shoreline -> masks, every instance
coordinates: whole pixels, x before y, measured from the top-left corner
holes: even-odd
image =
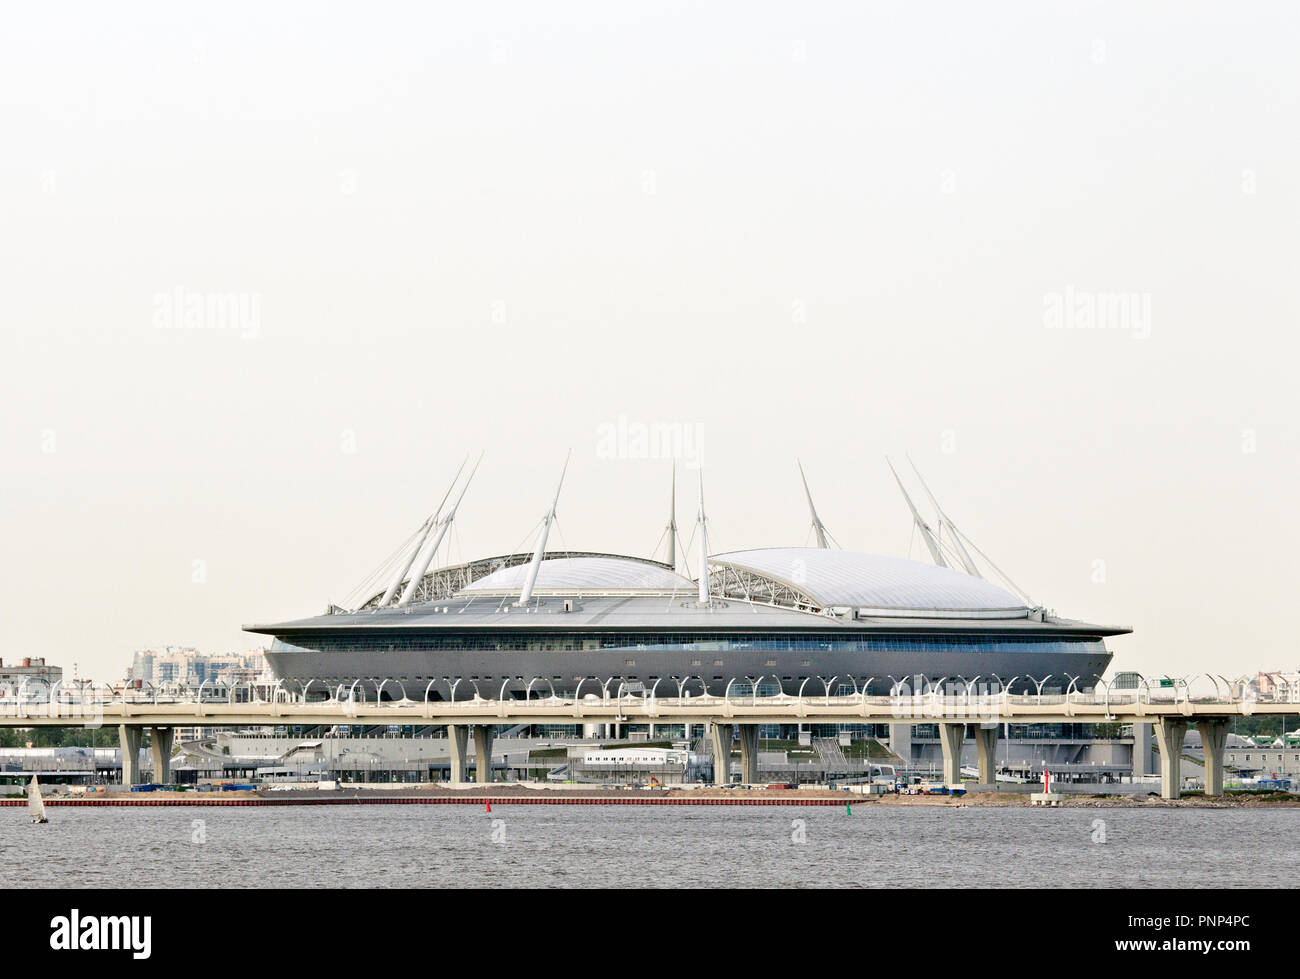
[[[223,807],[357,805],[621,805],[642,806],[794,806],[798,807],[909,806],[957,808],[1031,808],[1027,793],[973,793],[963,796],[887,795],[865,796],[834,790],[571,790],[537,789],[521,786],[495,788],[361,789],[202,793],[157,791],[149,793],[112,792],[72,796],[46,796],[46,807]],[[1147,809],[1189,808],[1224,809],[1300,808],[1300,799],[1268,800],[1255,797],[1227,796],[1212,798],[1195,796],[1170,801],[1155,796],[1069,795],[1053,809],[1104,808]],[[0,798],[0,807],[27,807],[24,798]]]

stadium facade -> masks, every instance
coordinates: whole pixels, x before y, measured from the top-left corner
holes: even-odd
[[[807,497],[817,547],[769,547],[710,555],[702,489],[695,534],[698,544],[694,576],[680,555],[675,516],[666,527],[667,559],[545,549],[557,502],[546,511],[533,552],[501,555],[429,570],[468,485],[467,479],[454,505],[444,508],[452,491],[386,571],[390,581],[352,609],[331,606],[326,615],[243,628],[275,639],[267,656],[274,674],[315,694],[341,689],[389,699],[432,700],[593,694],[633,690],[662,696],[743,693],[756,684],[762,693],[883,692],[903,682],[916,691],[945,678],[1033,689],[1091,688],[1112,659],[1104,640],[1131,630],[1060,618],[1006,586],[990,581],[971,555],[974,546],[939,509],[933,529],[898,482],[934,564],[836,548]]]

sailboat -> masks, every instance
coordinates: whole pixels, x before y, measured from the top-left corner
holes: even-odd
[[[48,822],[45,812],[44,804],[39,784],[36,776],[33,776],[27,790],[30,821],[35,824]]]

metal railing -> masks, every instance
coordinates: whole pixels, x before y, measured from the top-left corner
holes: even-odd
[[[663,697],[657,695],[663,680],[633,689],[620,677],[582,679],[571,694],[559,695],[548,677],[534,677],[528,682],[523,700],[506,698],[507,680],[493,699],[485,698],[477,681],[452,676],[428,682],[422,701],[409,699],[403,686],[389,679],[357,679],[348,684],[280,679],[270,683],[206,681],[197,687],[180,683],[114,689],[105,684],[61,682],[43,691],[26,680],[12,696],[0,698],[0,717],[18,718],[44,716],[66,709],[70,717],[115,706],[195,708],[195,723],[201,723],[208,705],[263,707],[311,705],[364,708],[368,717],[391,710],[392,721],[419,720],[402,712],[413,707],[436,708],[440,715],[492,712],[502,717],[526,714],[531,707],[574,708],[626,708],[640,719],[653,720],[658,708],[722,708],[722,713],[780,707],[782,714],[820,708],[860,708],[863,716],[885,713],[898,717],[1000,716],[1025,707],[1034,710],[1059,706],[1066,715],[1074,708],[1102,708],[1105,715],[1143,707],[1226,707],[1237,713],[1250,713],[1253,705],[1295,704],[1300,713],[1300,687],[1275,674],[1254,674],[1279,678],[1262,697],[1248,675],[1233,680],[1209,674],[1148,679],[1138,674],[1126,674],[1125,688],[1094,676],[1090,690],[1082,691],[1079,677],[996,676],[920,678],[916,690],[908,679],[839,676],[816,678],[823,691],[805,693],[809,680],[804,680],[796,694],[784,693],[777,677],[748,677],[729,680],[723,695],[709,694],[700,677],[670,678]],[[449,692],[449,698],[429,699],[439,683]],[[867,692],[889,680],[888,696]],[[402,693],[398,699],[382,700],[385,690]],[[475,691],[469,696],[457,697],[465,683]],[[691,695],[691,684],[698,683],[704,692]],[[265,712],[269,720],[277,716],[273,710]]]

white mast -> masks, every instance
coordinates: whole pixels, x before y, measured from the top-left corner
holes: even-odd
[[[702,475],[701,471],[699,479],[699,509],[698,516],[699,538],[699,562],[698,601],[702,604],[708,604],[710,600],[710,587],[708,567],[707,524],[705,513]]]
[[[555,517],[558,500],[571,451],[566,458],[552,504],[550,508],[544,517],[541,532],[535,549],[519,599],[514,603],[518,606],[524,606],[530,601],[544,554],[550,526]]]
[[[672,484],[670,504],[670,518],[666,530],[668,541],[667,563],[676,571],[676,559],[675,540],[677,533],[677,526],[675,520],[675,461],[672,470]]]
[[[404,563],[390,583],[379,602],[377,608],[386,607],[394,597],[437,522],[442,508],[455,485],[468,459],[468,454],[454,477],[443,498],[431,516],[426,519],[418,540]]]
[[[959,558],[967,573],[977,577],[983,577],[964,545],[960,531],[942,509],[909,455],[908,460],[938,515],[940,532],[946,524],[950,532],[949,535],[955,547]]]
[[[381,608],[387,607],[400,587],[416,558],[420,553],[424,546],[432,529],[437,525],[438,510],[427,518],[418,533],[418,539],[405,561],[395,575],[376,606],[376,611]]]
[[[920,531],[935,563],[941,567],[949,567],[944,559],[937,539],[933,531],[922,517],[909,496],[891,462],[886,458],[888,464],[913,516],[915,524]]]
[[[796,460],[801,476],[811,517],[812,527],[815,533],[818,548],[827,550],[828,546],[826,529],[820,520],[814,506],[804,472],[800,461]]]
[[[411,575],[406,587],[397,603],[398,607],[407,606],[418,589],[423,577],[434,557],[454,519],[458,508],[481,462],[482,453],[462,488],[456,502],[442,519],[438,523],[438,533],[426,551],[415,573]]]

